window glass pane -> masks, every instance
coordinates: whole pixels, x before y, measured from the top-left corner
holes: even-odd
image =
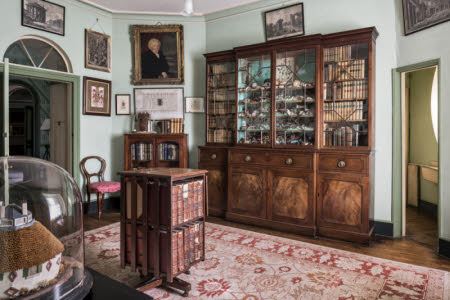
[[[63,59],[58,52],[54,50],[53,49],[47,58],[42,65],[41,68],[60,71],[65,72],[67,72],[67,68],[65,63]]]
[[[11,63],[29,66],[34,66],[28,57],[19,41],[18,41],[8,47],[4,57],[9,59],[10,64]]]
[[[23,43],[34,62],[37,68],[39,66],[49,51],[49,50],[53,48],[48,44],[42,41],[34,39],[22,39]]]

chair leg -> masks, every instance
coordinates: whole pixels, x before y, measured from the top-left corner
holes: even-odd
[[[88,201],[87,206],[87,210],[86,214],[89,214],[90,206],[91,199],[90,198],[90,194],[88,190],[87,192],[87,197]]]
[[[97,197],[98,213],[98,218],[100,221],[101,213],[101,202],[102,194],[99,192],[97,192]]]

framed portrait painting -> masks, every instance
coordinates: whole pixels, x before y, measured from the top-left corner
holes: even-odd
[[[137,85],[168,84],[184,84],[184,64],[183,29],[182,25],[133,25],[134,51],[134,64],[133,83]]]
[[[129,94],[116,94],[115,99],[116,97],[116,115],[130,115],[130,103],[131,95]]]
[[[111,112],[111,81],[93,78],[84,76],[83,79],[83,115],[91,115],[110,116]]]
[[[65,34],[65,7],[60,5],[45,1],[41,0],[22,0],[22,25],[33,28],[49,32],[64,36]]]
[[[304,24],[304,20],[303,3],[300,3],[288,6],[265,12],[266,41],[269,41],[283,38],[296,36],[300,36],[305,34]]]
[[[450,0],[428,1],[402,0],[403,6],[404,26],[405,36],[416,32],[450,20]]]
[[[105,34],[86,29],[85,32],[85,67],[91,69],[108,72],[110,72],[111,68],[111,56],[110,36]]]

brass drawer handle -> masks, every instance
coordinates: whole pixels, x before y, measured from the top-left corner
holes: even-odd
[[[291,165],[293,162],[292,158],[289,158],[285,160],[285,162],[287,165]]]
[[[252,160],[251,156],[247,155],[244,160],[247,162],[250,162]]]
[[[216,154],[212,154],[210,158],[213,160],[214,160],[218,157],[217,156]]]
[[[338,162],[337,166],[340,168],[344,168],[346,166],[346,162],[342,160]]]

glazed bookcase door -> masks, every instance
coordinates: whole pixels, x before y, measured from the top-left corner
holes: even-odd
[[[136,141],[130,145],[131,168],[150,168],[154,166],[154,146],[153,142],[145,141]]]
[[[236,75],[235,68],[236,65],[234,61],[229,62],[221,62],[209,63],[207,67],[207,143],[231,144],[233,141],[235,127],[236,99],[235,80]]]
[[[176,142],[158,142],[157,145],[156,154],[155,158],[156,162],[155,166],[157,167],[176,168],[180,166],[180,144]]]
[[[316,113],[315,109],[316,99],[316,52],[315,48],[291,51],[278,52],[276,57],[275,104],[275,116],[276,120],[275,131],[275,145],[304,146],[312,146],[315,142],[315,125]]]
[[[239,58],[238,63],[237,102],[238,106],[237,111],[237,144],[265,145],[270,146],[271,144],[271,55],[261,55],[252,57]]]
[[[323,52],[323,139],[322,146],[327,147],[369,147],[369,49],[369,43],[360,43],[355,44],[324,48]]]

